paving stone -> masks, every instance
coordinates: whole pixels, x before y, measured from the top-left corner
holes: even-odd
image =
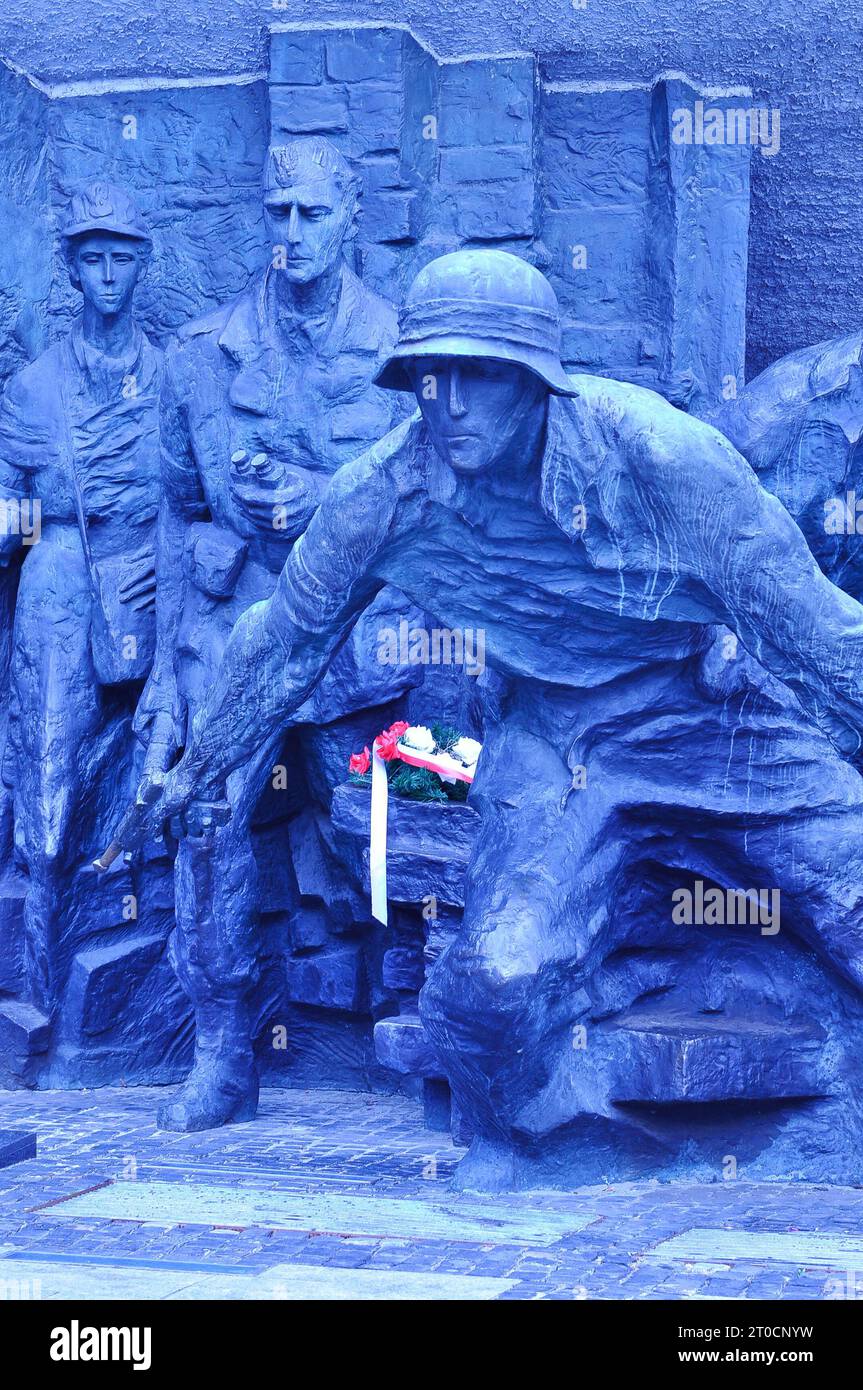
[[[36,1153],[36,1134],[23,1131],[12,1131],[0,1129],[0,1169],[28,1158],[34,1157]]]
[[[64,1287],[75,1297],[101,1296],[107,1275],[123,1297],[218,1298],[260,1297],[385,1298],[409,1278],[412,1297],[548,1300],[719,1300],[853,1298],[863,1292],[863,1190],[789,1183],[636,1183],[582,1188],[572,1193],[524,1193],[483,1199],[456,1240],[429,1228],[430,1213],[467,1214],[465,1198],[449,1191],[448,1180],[463,1151],[442,1134],[424,1130],[421,1103],[404,1097],[328,1091],[264,1091],[256,1122],[199,1135],[170,1135],[154,1130],[155,1109],[163,1094],[157,1089],[113,1088],[90,1092],[4,1092],[4,1124],[39,1136],[38,1154],[0,1172],[0,1236],[19,1273],[42,1278],[42,1297]],[[106,1211],[86,1215],[58,1197],[84,1202],[121,1187],[142,1197],[151,1184],[181,1195],[190,1186],[215,1190],[214,1225],[239,1225],[228,1208],[239,1201],[305,1202],[304,1215],[374,1209],[394,1214],[396,1230],[328,1233],[254,1226],[235,1232],[186,1223],[160,1208],[159,1219],[118,1220]],[[489,1213],[513,1229],[505,1242],[488,1237]],[[280,1281],[272,1277],[275,1266],[290,1273]]]

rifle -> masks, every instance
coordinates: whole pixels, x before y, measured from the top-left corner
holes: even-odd
[[[135,801],[123,817],[110,843],[93,862],[93,867],[100,872],[107,871],[120,854],[139,848],[148,835],[147,813],[159,798],[168,764],[176,748],[173,718],[170,712],[160,711],[154,718],[150,737],[145,755],[141,780]]]

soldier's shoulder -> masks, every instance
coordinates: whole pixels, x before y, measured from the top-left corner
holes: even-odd
[[[350,302],[348,317],[349,335],[360,346],[371,347],[379,351],[388,351],[398,336],[398,313],[394,304],[367,285],[349,269],[345,267],[344,283]]]
[[[8,404],[42,406],[57,395],[57,388],[61,375],[67,368],[64,343],[62,339],[53,343],[34,359],[17,370],[6,382],[3,393],[3,399]]]
[[[570,381],[575,394],[572,399],[574,408],[582,418],[587,418],[595,427],[612,432],[615,436],[630,439],[643,436],[648,442],[652,437],[660,437],[699,422],[674,406],[661,394],[641,385],[593,374],[570,374]]]
[[[642,386],[597,376],[578,376],[571,379],[578,392],[572,405],[582,418],[586,415],[596,438],[601,438],[606,449],[619,455],[622,467],[646,481],[678,480],[682,474],[690,480],[703,479],[711,469],[732,475],[751,471],[745,460],[727,439],[711,424],[674,406],[659,393]]]

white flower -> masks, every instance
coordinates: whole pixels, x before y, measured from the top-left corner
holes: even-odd
[[[476,764],[482,749],[482,744],[476,740],[466,737],[460,737],[452,747],[452,754],[463,762],[466,766],[470,767]]]
[[[430,730],[424,726],[411,726],[403,734],[400,741],[409,747],[421,753],[433,753],[436,748],[435,740]]]

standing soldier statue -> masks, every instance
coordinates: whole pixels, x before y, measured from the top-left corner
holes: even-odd
[[[151,240],[139,214],[125,193],[99,180],[72,197],[61,236],[71,282],[83,298],[83,311],[70,332],[9,380],[0,410],[0,490],[7,519],[15,507],[29,509],[39,525],[29,537],[7,524],[0,535],[0,555],[4,564],[26,540],[15,613],[11,669],[12,707],[7,773],[13,784],[16,846],[30,876],[24,908],[25,980],[29,1000],[51,1016],[61,983],[62,934],[71,873],[83,862],[128,793],[130,718],[150,667],[155,643],[154,533],[158,506],[158,400],[162,358],[134,320],[132,300],[151,253]]]
[[[159,537],[157,657],[136,722],[156,764],[168,768],[213,680],[233,624],[250,606],[270,597],[287,556],[327,490],[331,474],[390,428],[395,418],[391,395],[371,384],[381,355],[391,350],[397,327],[394,307],[366,288],[347,265],[342,250],[358,214],[359,182],[337,150],[324,139],[306,137],[268,151],[263,205],[273,245],[272,262],[235,301],[187,325],[167,357],[162,412],[163,488]],[[259,1096],[248,998],[256,977],[257,874],[251,835],[252,815],[277,759],[283,731],[265,739],[228,788],[232,819],[202,842],[180,844],[175,876],[177,929],[172,943],[173,964],[195,1010],[196,1042],[194,1068],[178,1095],[159,1111],[163,1129],[197,1130],[254,1117]],[[382,703],[411,681],[357,658],[308,717],[329,722],[348,711]]]

